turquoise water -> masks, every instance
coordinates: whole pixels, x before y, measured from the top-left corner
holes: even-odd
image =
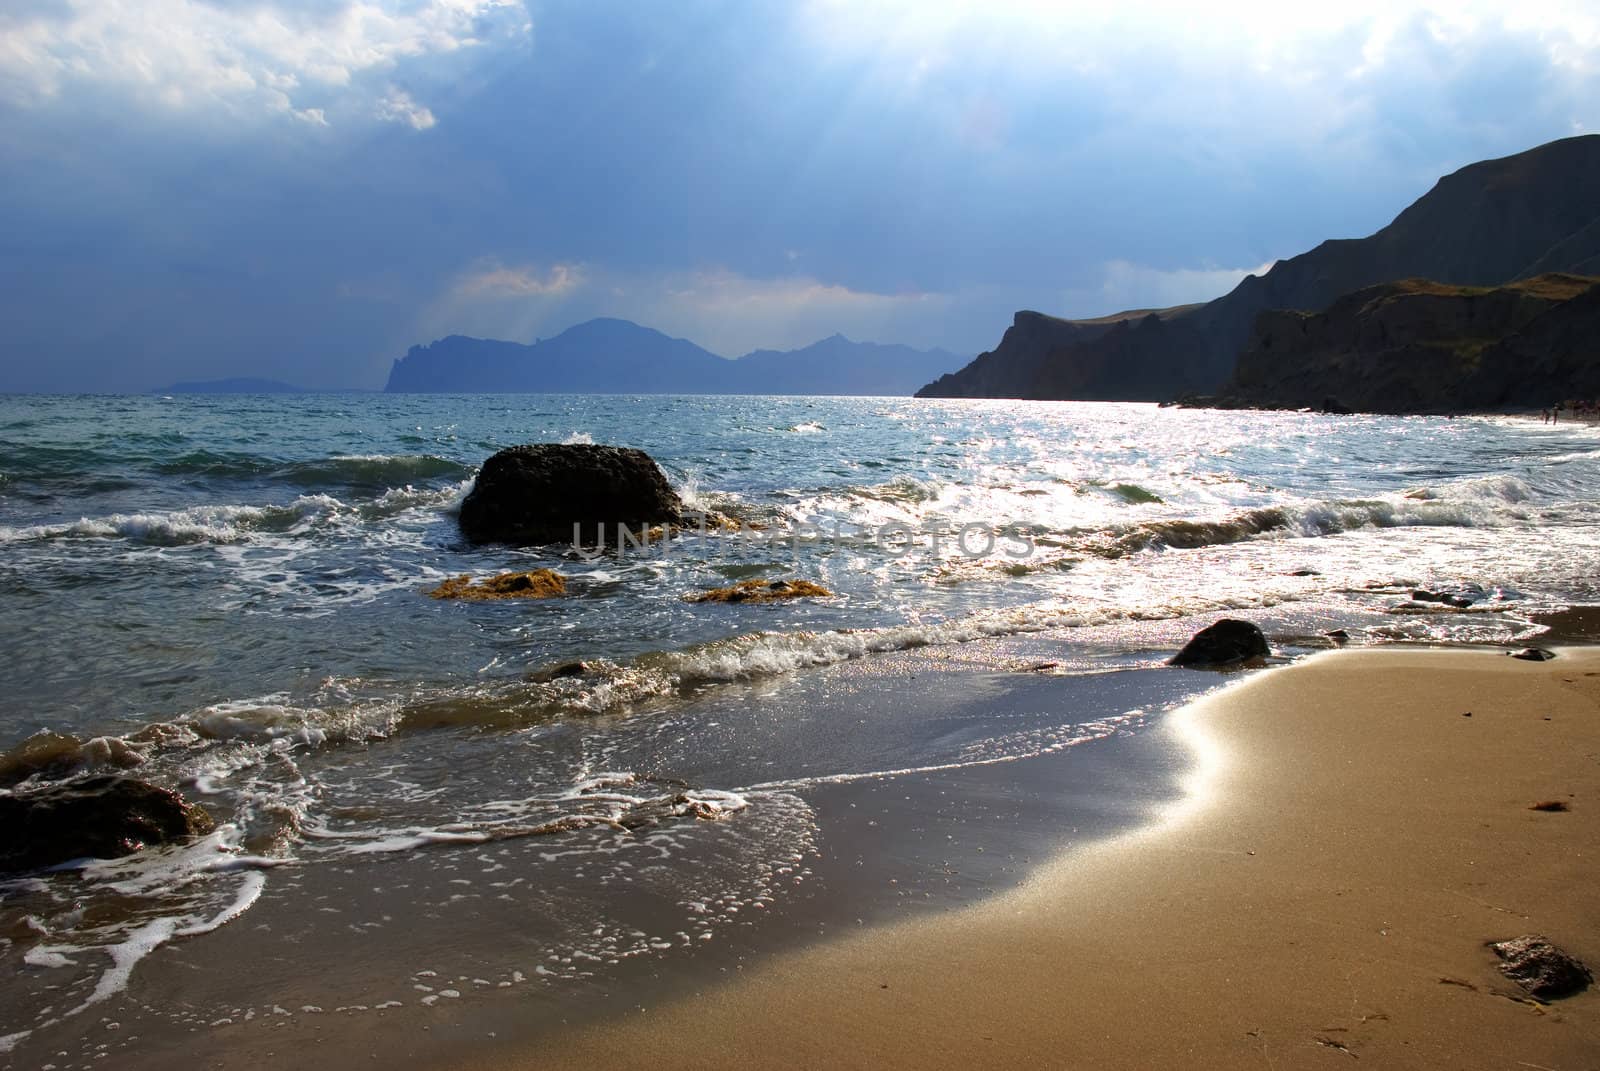
[[[183,851],[25,880],[0,889],[9,985],[0,1034],[40,1031],[117,993],[141,955],[171,942],[197,947],[326,868],[377,866],[454,844],[530,845],[527,858],[606,859],[614,829],[656,828],[667,880],[695,922],[660,922],[673,933],[714,933],[718,907],[769,900],[818,845],[807,785],[1034,757],[1140,729],[1143,710],[1073,708],[960,726],[902,711],[867,729],[771,725],[718,699],[868,656],[1003,636],[1049,635],[1060,674],[1158,666],[1180,637],[1223,612],[1254,617],[1290,649],[1338,623],[1362,641],[1506,642],[1536,636],[1529,613],[1598,600],[1600,437],[1592,427],[1502,418],[1414,419],[1160,410],[1140,405],[785,398],[345,396],[0,398],[0,630],[8,657],[0,697],[0,748],[49,732],[70,766],[123,768],[187,792],[219,819],[219,833]],[[504,445],[585,440],[641,447],[655,457],[688,502],[761,527],[588,560],[566,548],[470,548],[459,539],[453,513],[481,460]],[[569,578],[565,599],[491,604],[436,602],[422,593],[446,577],[542,566]],[[826,585],[835,598],[766,606],[689,604],[686,593],[752,577],[800,576]],[[1474,600],[1464,611],[1410,598],[1414,587],[1456,589]],[[585,672],[551,679],[540,671],[577,659]],[[636,951],[650,956],[656,934],[639,924]]]

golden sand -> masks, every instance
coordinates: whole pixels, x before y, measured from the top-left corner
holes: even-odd
[[[1485,942],[1538,932],[1594,966],[1600,962],[1600,653],[1569,649],[1552,662],[1530,664],[1485,651],[1334,652],[1254,676],[1195,704],[1171,719],[1198,756],[1189,797],[1137,832],[1062,856],[1016,892],[963,911],[868,932],[775,959],[731,984],[504,1056],[504,1067],[707,1068],[1382,1068],[1587,1069],[1600,1067],[1600,992],[1540,1006],[1503,976]]]

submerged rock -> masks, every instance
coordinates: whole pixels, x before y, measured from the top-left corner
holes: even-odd
[[[1472,593],[1458,593],[1418,589],[1411,593],[1412,602],[1423,603],[1437,603],[1459,609],[1470,607],[1476,599]]]
[[[475,601],[521,598],[545,598],[563,595],[566,589],[564,577],[548,569],[538,569],[533,571],[499,574],[474,583],[468,574],[451,578],[425,593],[436,599],[457,599]]]
[[[593,672],[595,667],[584,661],[572,661],[530,672],[525,679],[537,683],[548,683],[555,680],[577,678],[583,677]]]
[[[1235,665],[1268,657],[1271,651],[1263,633],[1254,623],[1233,619],[1222,619],[1200,631],[1169,661],[1169,665],[1199,667],[1215,667]]]
[[[1493,944],[1489,946],[1502,961],[1500,971],[1538,999],[1559,999],[1581,991],[1593,981],[1590,969],[1579,960],[1552,944],[1543,935],[1526,935]]]
[[[619,526],[635,530],[656,525],[684,524],[683,504],[656,463],[643,450],[590,444],[529,444],[503,449],[487,459],[460,508],[459,523],[463,535],[473,543],[549,544],[573,541],[575,524],[588,540],[604,524],[611,533]]]
[[[83,857],[112,858],[127,855],[151,846],[176,842],[211,831],[214,823],[206,813],[178,793],[136,779],[114,775],[97,775],[48,784],[44,787],[0,794],[0,870],[11,871],[41,868]]]
[[[831,591],[813,582],[799,579],[770,581],[756,579],[742,582],[729,587],[712,589],[686,597],[686,601],[697,603],[712,602],[729,603],[766,602],[805,597],[829,597],[833,595]]]

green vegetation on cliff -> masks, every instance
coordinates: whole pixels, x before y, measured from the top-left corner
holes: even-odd
[[[1321,312],[1270,311],[1262,313],[1222,400],[1225,404],[1284,408],[1323,407],[1331,401],[1358,411],[1393,413],[1539,408],[1566,399],[1600,396],[1600,277],[1549,273],[1498,287],[1472,287],[1415,279],[1365,288],[1346,295]]]

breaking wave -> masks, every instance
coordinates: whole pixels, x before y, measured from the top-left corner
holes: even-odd
[[[1390,498],[1363,500],[1339,500],[1243,510],[1217,520],[1171,519],[1146,522],[1088,542],[1087,548],[1104,557],[1117,557],[1152,548],[1188,549],[1229,544],[1267,535],[1315,538],[1369,527],[1384,528],[1421,526],[1477,528],[1494,528],[1527,521],[1530,512],[1526,504],[1532,495],[1526,483],[1515,477],[1497,477],[1454,485],[1442,490],[1423,488]]]
[[[224,545],[249,541],[253,534],[297,535],[342,519],[375,522],[414,509],[439,509],[447,512],[458,506],[470,483],[470,478],[448,488],[391,487],[370,500],[347,502],[327,494],[302,495],[287,504],[262,506],[234,504],[205,505],[164,512],[119,513],[63,523],[0,528],[0,544],[69,539],[122,539],[159,548],[203,544]]]

